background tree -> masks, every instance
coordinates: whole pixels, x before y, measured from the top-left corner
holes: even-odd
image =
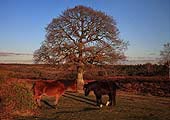
[[[74,8],[68,9],[62,13],[59,17],[53,19],[51,23],[47,26],[46,30],[47,32],[46,36],[46,40],[41,45],[40,49],[36,50],[34,54],[34,59],[36,63],[41,62],[49,64],[60,64],[69,63],[74,64],[77,68],[77,82],[78,86],[82,86],[84,82],[83,80],[84,66],[88,64],[111,64],[116,62],[121,59],[125,59],[124,52],[128,44],[119,38],[119,32],[116,26],[116,23],[113,18],[100,11],[96,11],[91,8],[86,7],[82,6],[77,6]]]
[[[169,70],[169,79],[170,77],[170,43],[166,43],[165,45],[164,43],[164,47],[162,51],[160,51],[160,55],[161,57],[160,62],[168,66]]]

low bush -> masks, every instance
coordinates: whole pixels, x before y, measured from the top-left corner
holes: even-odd
[[[0,87],[0,96],[1,114],[0,116],[4,118],[0,118],[1,119],[6,119],[10,116],[17,115],[32,115],[36,113],[37,111],[37,107],[34,100],[33,99],[33,95],[29,88],[27,83],[26,82],[22,82],[15,79],[2,80],[1,78]]]
[[[132,76],[134,77],[130,76],[131,77],[127,76],[128,77],[112,77],[108,78],[111,80],[115,80],[119,85],[121,89],[121,90],[129,92],[132,92],[136,94],[149,95],[159,96],[166,97],[170,97],[170,79],[169,79],[166,77],[154,76],[156,77],[148,77]]]

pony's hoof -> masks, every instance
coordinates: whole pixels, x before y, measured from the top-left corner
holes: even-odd
[[[110,104],[109,100],[108,102],[107,100],[106,106],[109,106]]]
[[[103,106],[101,103],[99,107],[102,108]]]

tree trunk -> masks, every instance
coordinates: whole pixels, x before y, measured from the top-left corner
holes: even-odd
[[[77,91],[79,92],[83,90],[84,81],[83,78],[84,70],[84,66],[82,63],[81,65],[77,67]]]

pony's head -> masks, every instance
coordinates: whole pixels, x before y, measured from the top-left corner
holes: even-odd
[[[88,84],[84,84],[83,90],[84,89],[85,96],[88,96],[90,92],[90,90]]]

